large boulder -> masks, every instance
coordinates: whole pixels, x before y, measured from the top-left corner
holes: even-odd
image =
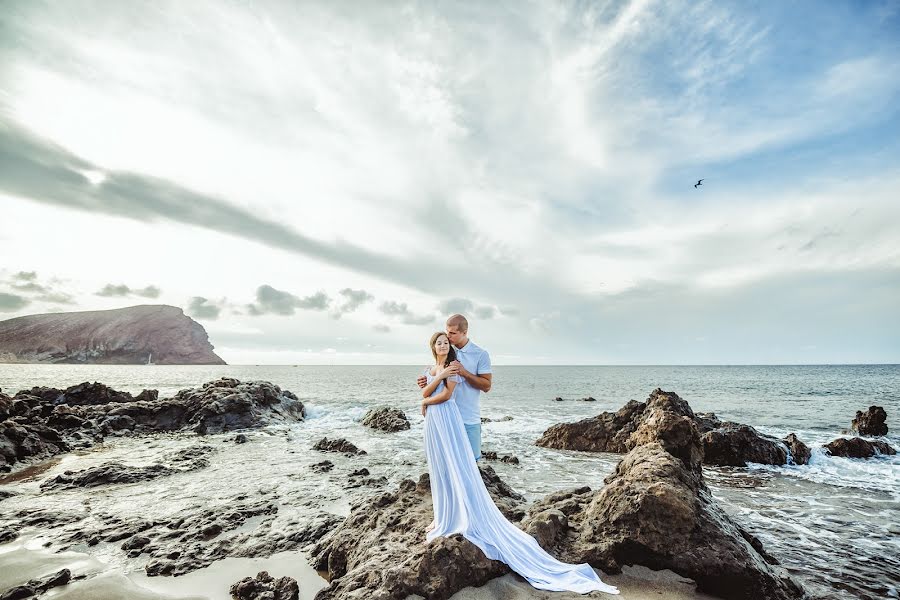
[[[705,483],[702,471],[702,450],[699,429],[680,403],[669,395],[657,394],[642,425],[629,439],[634,445],[599,491],[583,487],[552,494],[532,505],[524,522],[526,531],[533,534],[543,547],[563,561],[574,563],[587,562],[608,572],[618,572],[623,565],[639,564],[654,569],[668,569],[695,580],[700,590],[726,598],[745,599],[767,598],[772,600],[803,598],[804,592],[763,548],[759,540],[736,524],[717,504]]]
[[[713,413],[694,413],[687,402],[674,393],[655,389],[644,403],[630,401],[615,413],[605,412],[599,415],[573,423],[564,423],[551,426],[536,442],[538,446],[562,449],[601,452],[624,453],[658,436],[664,447],[694,448],[680,444],[681,438],[688,434],[687,421],[692,421],[701,435],[701,447],[706,465],[746,466],[748,462],[782,465],[787,463],[788,450],[781,441],[759,434],[753,427],[721,420]],[[661,413],[653,410],[662,404],[667,405],[667,410]]]
[[[44,458],[70,450],[69,444],[63,440],[59,432],[39,423],[23,423],[8,419],[0,423],[0,472],[9,472],[14,464],[20,461]]]
[[[878,454],[885,455],[893,455],[897,453],[890,445],[882,441],[871,441],[857,437],[853,438],[838,438],[825,445],[825,449],[830,455],[854,458],[869,458]]]
[[[749,462],[764,464],[781,465],[786,464],[788,455],[786,447],[781,442],[761,436],[753,427],[731,422],[724,422],[722,426],[704,433],[701,438],[706,464],[715,465],[744,467]]]
[[[386,432],[393,432],[410,429],[410,423],[403,411],[392,407],[384,406],[370,409],[362,420],[362,424],[368,427]]]
[[[852,430],[862,435],[873,436],[885,436],[888,432],[888,428],[886,422],[887,415],[883,407],[877,406],[870,406],[867,411],[857,411],[851,425]]]
[[[66,404],[71,406],[82,405],[103,405],[113,403],[133,402],[135,399],[130,393],[118,391],[98,382],[86,382],[69,387],[53,400],[53,404]],[[30,395],[34,395],[33,390]]]
[[[70,407],[71,414],[87,419],[92,419],[101,424],[106,434],[125,430],[140,432],[191,430],[201,434],[210,434],[257,427],[278,423],[301,421],[305,418],[305,409],[302,402],[292,393],[266,381],[241,382],[235,378],[223,378],[205,383],[200,387],[180,390],[171,398],[157,399],[145,390],[140,396],[147,399]]]
[[[573,423],[556,424],[547,429],[535,444],[542,447],[571,450],[622,453],[627,451],[626,444],[629,436],[638,426],[640,417],[646,408],[646,404],[631,400],[615,413],[605,412],[599,415]]]
[[[376,494],[353,506],[350,514],[343,523],[319,542],[312,550],[313,566],[318,570],[326,572],[330,584],[316,595],[316,600],[344,599],[377,600],[402,600],[413,594],[436,600],[445,599],[464,587],[481,585],[510,571],[503,562],[488,560],[479,548],[458,534],[425,543],[425,529],[433,517],[429,477],[424,473],[418,481],[404,480],[396,491]],[[524,515],[521,505],[523,498],[511,490],[489,466],[480,466],[482,478],[498,506],[510,520],[516,521]]]

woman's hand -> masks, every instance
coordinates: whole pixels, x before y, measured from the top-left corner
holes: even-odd
[[[456,364],[451,364],[442,370],[437,376],[438,379],[445,379],[450,376],[458,374],[459,368]]]
[[[427,405],[424,403],[422,403],[421,406],[421,413],[424,418],[426,415]]]

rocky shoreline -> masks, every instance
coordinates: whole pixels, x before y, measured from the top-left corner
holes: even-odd
[[[618,573],[630,565],[666,570],[695,581],[699,590],[723,598],[793,598],[806,598],[805,592],[752,535],[718,506],[704,480],[703,465],[803,462],[805,444],[792,435],[782,440],[769,439],[748,426],[721,421],[712,414],[696,413],[676,394],[656,389],[644,403],[630,401],[619,411],[549,428],[536,443],[544,447],[623,454],[621,461],[599,489],[581,486],[547,495],[529,504],[487,465],[481,466],[482,478],[501,510],[560,560],[588,563],[606,573]],[[329,581],[315,598],[447,598],[471,586],[479,586],[510,571],[504,564],[489,560],[459,534],[424,545],[424,528],[431,519],[431,503],[427,472],[387,490],[387,480],[360,467],[348,471],[344,487],[350,506],[346,517],[320,510],[311,501],[262,490],[255,496],[238,494],[227,499],[226,509],[200,506],[175,511],[164,520],[107,514],[100,505],[92,513],[22,508],[0,517],[0,543],[14,541],[21,531],[42,531],[55,551],[115,543],[127,557],[143,561],[147,576],[173,576],[189,573],[227,557],[257,557],[301,549]],[[133,397],[98,383],[85,383],[65,389],[35,388],[0,398],[0,471],[20,473],[31,464],[124,436],[139,438],[157,435],[195,436],[196,441],[178,450],[161,453],[151,464],[136,466],[112,460],[78,471],[65,471],[42,480],[39,493],[150,482],[208,469],[223,444],[246,443],[250,430],[303,422],[306,408],[294,394],[265,381],[244,382],[224,377],[162,399],[151,389]],[[345,438],[324,438],[303,452],[321,455],[306,477],[334,476],[335,456],[345,463],[363,459],[367,454]],[[295,598],[291,583],[263,574],[235,582],[234,598]],[[361,423],[385,436],[410,428],[405,415],[393,407],[375,407]],[[829,444],[831,453],[854,456],[894,451],[884,442],[857,437]],[[874,406],[853,420],[862,435],[881,428],[883,411]],[[309,504],[309,518],[275,522],[284,503]],[[496,460],[518,463],[514,456],[496,456]],[[11,496],[0,483],[0,502]]]
[[[811,451],[793,432],[781,440],[760,434],[752,426],[728,421],[722,421],[713,413],[694,413],[685,402],[684,415],[694,422],[700,434],[703,465],[746,467],[748,463],[775,465],[795,464],[801,465],[808,464]],[[666,393],[657,388],[646,402],[630,401],[616,412],[608,412],[573,423],[561,423],[548,428],[536,443],[540,447],[593,452],[626,453],[641,443],[641,436],[636,434],[643,426],[653,426],[653,420],[659,417],[651,410],[655,396]],[[855,437],[836,439],[826,446],[831,455],[865,459],[880,454],[895,454],[896,450],[883,441]],[[887,435],[886,414],[882,407],[872,406],[866,412],[858,411],[851,428],[862,435]]]

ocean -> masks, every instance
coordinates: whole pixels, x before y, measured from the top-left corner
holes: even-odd
[[[530,500],[573,485],[599,488],[621,457],[538,448],[533,444],[548,426],[616,410],[631,399],[644,400],[657,387],[680,394],[696,412],[714,412],[722,419],[745,423],[779,439],[792,432],[814,450],[809,466],[727,468],[705,467],[704,472],[715,497],[734,518],[761,539],[767,549],[816,596],[841,599],[897,597],[900,586],[900,456],[881,456],[866,460],[826,456],[820,448],[847,430],[856,411],[878,404],[888,412],[889,443],[900,450],[900,365],[826,365],[810,366],[495,366],[492,392],[482,396],[481,416],[496,419],[510,415],[513,419],[483,425],[483,449],[518,456],[520,464],[490,463],[502,478]],[[107,489],[75,490],[29,496],[28,503],[81,506],[86,500],[110,513],[142,511],[150,515],[204,502],[213,504],[240,489],[284,489],[341,506],[341,490],[307,478],[308,465],[323,458],[309,449],[321,436],[344,437],[369,453],[365,466],[388,479],[390,488],[404,478],[415,478],[426,470],[416,377],[425,366],[200,366],[4,365],[0,365],[0,388],[8,394],[35,386],[64,387],[93,380],[135,394],[146,388],[157,389],[162,397],[222,376],[272,382],[295,393],[306,405],[308,420],[283,430],[252,432],[256,443],[229,447],[206,469],[186,474],[176,487],[167,477],[137,486],[111,486]],[[128,437],[104,444],[102,451],[67,456],[46,473],[85,468],[111,459],[137,461],[157,451],[187,445],[185,436],[154,436],[151,441]],[[371,431],[358,423],[370,407],[384,404],[403,409],[412,422],[412,429],[392,435]],[[97,559],[139,579],[140,564],[111,549],[92,550]],[[39,481],[18,483],[24,489],[38,490]],[[15,496],[3,502],[9,506],[26,501]],[[579,401],[592,396],[596,402]]]

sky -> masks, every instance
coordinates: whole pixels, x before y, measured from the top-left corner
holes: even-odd
[[[177,305],[205,327],[218,354],[230,364],[428,364],[427,340],[454,311],[469,315],[471,339],[490,351],[494,364],[786,364],[900,363],[900,1],[832,2],[356,2],[237,1],[147,2],[4,0],[0,16],[0,319],[50,312],[98,310],[145,304]]]

